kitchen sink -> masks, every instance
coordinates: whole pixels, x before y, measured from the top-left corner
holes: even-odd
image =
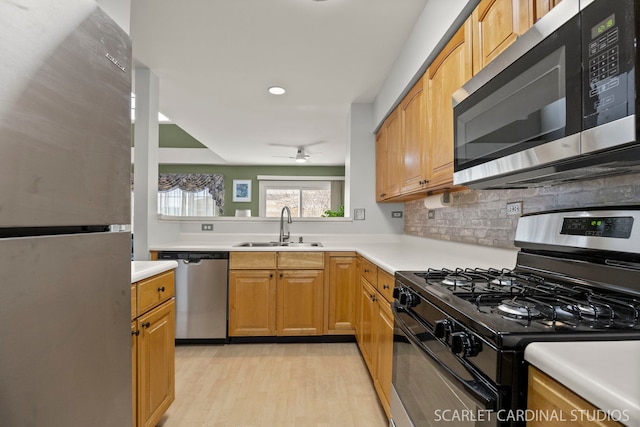
[[[318,242],[285,242],[281,243],[277,242],[243,242],[238,244],[234,245],[234,247],[322,247],[323,245]]]

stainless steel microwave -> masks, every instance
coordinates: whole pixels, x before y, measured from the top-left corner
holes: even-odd
[[[636,63],[639,49],[637,45],[640,7],[634,0],[564,0],[454,94],[454,184],[478,188],[506,188],[548,185],[575,180],[640,171],[640,145],[637,141],[636,89],[639,73]]]

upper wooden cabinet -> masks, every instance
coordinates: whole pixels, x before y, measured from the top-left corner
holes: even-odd
[[[426,92],[423,76],[405,97],[400,105],[402,137],[402,148],[400,176],[401,180],[401,194],[408,194],[426,188],[429,181],[428,176],[428,155],[426,135],[427,116],[426,111]]]
[[[531,3],[530,10],[532,14],[532,20],[534,24],[536,22],[545,15],[552,9],[559,4],[563,0],[530,0]]]
[[[429,149],[430,177],[429,187],[433,189],[452,187],[453,175],[454,133],[452,95],[458,89],[472,76],[471,43],[471,21],[467,20],[436,58],[427,71],[428,83],[428,103],[427,107],[429,119]]]
[[[522,34],[530,28],[533,22],[529,7],[533,7],[534,0],[482,0],[472,13],[473,31],[473,70],[475,74],[483,68],[511,44]]]
[[[453,186],[454,133],[452,95],[476,73],[482,69],[532,26],[534,22],[558,4],[562,0],[481,0],[469,18],[455,34],[430,65],[426,72],[387,118],[376,135],[376,200],[394,202],[410,200],[446,190],[456,190]]]
[[[382,201],[387,200],[400,194],[400,181],[398,174],[401,164],[402,134],[401,121],[399,110],[395,109],[386,119],[376,137],[376,201]]]

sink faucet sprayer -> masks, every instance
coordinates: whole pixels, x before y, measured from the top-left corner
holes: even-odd
[[[280,222],[280,228],[279,243],[283,243],[290,238],[290,233],[288,230],[285,236],[284,229],[284,217],[285,211],[287,214],[287,223],[292,223],[291,213],[289,207],[285,205],[282,209],[281,213]]]

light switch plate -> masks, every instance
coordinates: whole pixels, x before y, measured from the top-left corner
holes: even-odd
[[[213,231],[214,229],[214,225],[212,224],[201,224],[201,231]]]
[[[391,217],[394,218],[402,218],[403,216],[403,212],[401,211],[392,211],[391,213]]]
[[[360,208],[358,209],[354,209],[354,220],[364,220],[365,218],[365,210],[364,208]]]

